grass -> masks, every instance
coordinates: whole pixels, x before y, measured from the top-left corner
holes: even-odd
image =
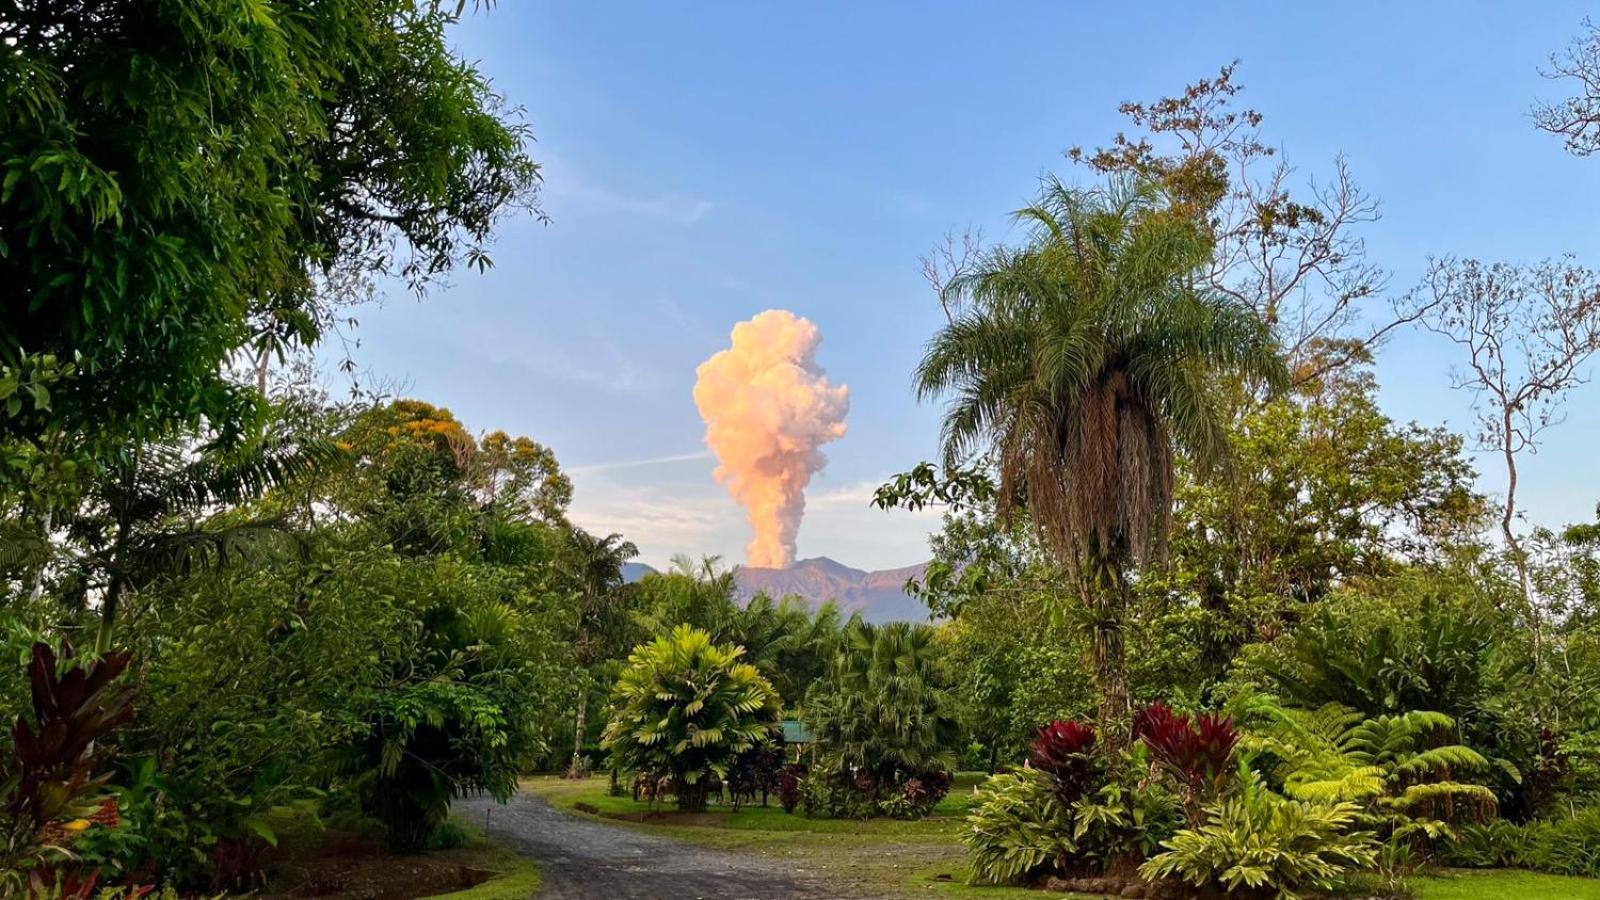
[[[958,773],[951,790],[928,819],[907,821],[889,819],[851,820],[805,817],[800,811],[786,815],[773,797],[769,806],[745,806],[736,815],[716,805],[709,811],[728,813],[701,825],[613,820],[617,825],[670,836],[695,844],[786,859],[839,882],[854,885],[860,892],[885,897],[954,894],[982,899],[1044,897],[1035,890],[966,886],[965,853],[959,839],[960,824],[972,799],[972,788],[986,776],[982,773]],[[613,817],[651,811],[650,805],[607,795],[608,781],[602,776],[576,782],[549,776],[524,780],[524,787],[541,795],[558,808],[575,812],[579,803]]]
[[[1410,883],[1421,900],[1488,900],[1492,898],[1506,898],[1510,900],[1600,900],[1600,880],[1503,869],[1499,870],[1454,870],[1434,876],[1413,878]]]
[[[538,866],[513,850],[490,839],[476,826],[458,819],[453,819],[469,836],[469,844],[465,849],[475,855],[478,860],[475,867],[496,872],[495,877],[468,889],[433,896],[433,900],[525,900],[534,896],[541,886],[542,880]]]
[[[811,819],[798,812],[786,815],[773,799],[771,807],[751,806],[699,825],[612,820],[620,826],[666,835],[696,844],[787,859],[871,895],[887,897],[949,896],[974,900],[1031,900],[1064,896],[1035,890],[966,884],[966,859],[958,837],[961,819],[971,801],[972,788],[984,777],[981,773],[960,773],[952,790],[930,818],[920,821]],[[1517,870],[1451,871],[1410,880],[1419,900],[1600,900],[1600,880],[1548,875]],[[579,781],[543,777],[525,780],[524,787],[545,797],[557,808],[576,812],[579,802],[613,816],[651,811],[650,805],[607,795],[608,782],[603,776]],[[725,812],[727,807],[712,807],[712,812]]]

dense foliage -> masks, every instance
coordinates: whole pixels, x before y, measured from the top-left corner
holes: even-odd
[[[751,664],[741,661],[743,648],[715,645],[707,633],[683,624],[669,634],[634,650],[613,691],[613,708],[603,743],[618,765],[655,780],[658,793],[672,792],[681,810],[704,810],[710,787],[726,783],[740,756],[772,741],[782,704],[776,692]]]
[[[1441,260],[1393,319],[1368,304],[1384,283],[1357,229],[1376,214],[1341,162],[1323,187],[1297,188],[1226,69],[1175,97],[1123,106],[1133,126],[1107,147],[1068,154],[1095,177],[1080,187],[1051,176],[1017,218],[1027,229],[1018,246],[979,247],[938,279],[943,320],[914,375],[920,397],[946,399],[941,464],[923,463],[883,485],[876,506],[945,510],[919,594],[933,622],[874,624],[798,597],[737,599],[736,572],[709,557],[628,582],[623,567],[639,550],[622,534],[588,534],[567,518],[574,487],[551,448],[529,436],[475,430],[432,402],[366,393],[330,401],[307,354],[381,278],[420,289],[459,266],[485,268],[493,224],[510,211],[532,211],[540,177],[521,118],[450,45],[449,30],[469,4],[439,0],[23,2],[0,17],[0,670],[0,895],[189,895],[261,889],[286,809],[413,853],[462,839],[449,809],[469,794],[508,799],[525,772],[609,770],[614,791],[699,812],[715,799],[833,817],[937,816],[958,768],[988,769],[960,831],[977,881],[1111,892],[1284,896],[1342,890],[1360,872],[1391,892],[1410,871],[1438,863],[1600,876],[1600,523],[1525,529],[1515,495],[1516,455],[1532,448],[1600,343],[1594,272],[1573,261],[1533,268]],[[1502,500],[1479,491],[1465,436],[1384,414],[1373,361],[1383,337],[1416,321],[1480,350],[1515,330],[1541,381],[1469,355],[1484,433],[1513,480]],[[1536,121],[1583,155],[1597,148],[1600,101],[1592,92],[1537,110]],[[1552,74],[1600,84],[1593,28]]]
[[[854,619],[845,630],[842,647],[827,672],[806,696],[806,719],[819,748],[810,776],[809,808],[835,815],[869,815],[882,812],[894,815],[925,815],[948,789],[958,725],[948,710],[950,704],[935,629],[911,623],[869,624]]]

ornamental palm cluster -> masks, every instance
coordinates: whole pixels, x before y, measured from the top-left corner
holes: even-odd
[[[1175,459],[1185,455],[1199,474],[1224,467],[1228,459],[1227,417],[1217,401],[1219,379],[1237,379],[1252,387],[1286,385],[1288,376],[1270,332],[1248,305],[1204,288],[1199,273],[1211,260],[1214,245],[1205,229],[1191,218],[1174,212],[1156,187],[1121,183],[1101,192],[1080,192],[1051,180],[1037,203],[1015,214],[1034,233],[1021,248],[997,248],[948,283],[942,299],[952,319],[930,342],[915,377],[921,398],[950,397],[942,430],[946,464],[953,466],[990,452],[999,465],[1001,515],[1025,505],[1030,524],[1071,575],[1090,622],[1102,744],[1108,754],[1123,746],[1130,705],[1123,653],[1122,623],[1133,569],[1162,556],[1172,513]]]
[[[603,736],[603,745],[620,767],[656,779],[668,778],[680,810],[703,811],[710,783],[725,781],[735,757],[772,739],[782,709],[778,694],[754,666],[740,661],[744,654],[743,647],[714,644],[706,632],[682,624],[667,635],[635,648],[613,691],[611,716]]]
[[[951,771],[954,761],[949,748],[955,745],[957,728],[941,667],[935,630],[929,626],[902,622],[875,625],[853,620],[844,635],[844,649],[836,656],[827,678],[808,695],[807,712],[822,764],[831,771],[853,775],[864,794],[902,787],[908,779]]]

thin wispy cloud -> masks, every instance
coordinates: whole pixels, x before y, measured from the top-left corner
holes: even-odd
[[[690,226],[699,222],[715,209],[715,204],[708,199],[672,192],[649,195],[634,195],[621,192],[585,179],[575,178],[569,173],[565,179],[551,182],[551,187],[545,191],[545,200],[553,215],[559,216],[563,205],[580,208],[645,217],[682,226]]]
[[[807,497],[807,510],[869,510],[881,512],[872,506],[873,497],[880,486],[892,477],[887,475],[875,480],[868,480],[810,493]],[[898,515],[937,516],[943,513],[941,509],[930,506],[916,511],[894,510]]]
[[[628,460],[583,465],[572,467],[567,470],[570,475],[591,474],[618,470],[643,468],[709,459],[711,455],[707,450]]]
[[[530,371],[545,378],[585,385],[620,395],[636,395],[650,393],[657,389],[660,383],[659,374],[642,368],[610,338],[598,337],[581,354],[547,347],[530,348],[524,353],[513,355],[502,352],[489,354],[487,358],[494,364]],[[594,364],[603,360],[605,365]]]

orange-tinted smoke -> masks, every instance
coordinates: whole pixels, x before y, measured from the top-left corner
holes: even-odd
[[[827,464],[819,446],[845,435],[849,402],[847,385],[832,385],[814,359],[822,335],[812,322],[783,310],[769,310],[733,327],[730,348],[719,352],[698,367],[694,398],[707,427],[707,444],[720,462],[714,476],[746,510],[755,534],[747,549],[747,564],[760,567],[788,567],[794,560],[797,534],[805,508],[804,490],[812,476]]]

